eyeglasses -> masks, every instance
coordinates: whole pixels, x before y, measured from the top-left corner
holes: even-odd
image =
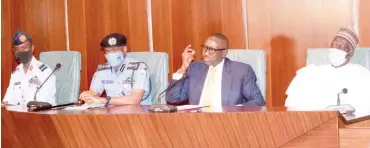
[[[216,49],[205,45],[201,45],[201,48],[203,52],[207,52],[207,51],[211,54],[213,54],[217,51],[227,50],[225,49]]]

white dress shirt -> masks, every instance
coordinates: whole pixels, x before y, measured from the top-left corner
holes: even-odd
[[[215,75],[216,85],[216,90],[214,92],[216,97],[214,98],[212,98],[212,106],[215,108],[222,109],[221,91],[222,81],[222,76],[224,64],[224,59],[215,67],[216,69]],[[208,71],[207,76],[204,83],[203,89],[204,91],[204,87],[206,87],[207,82],[209,78],[209,74],[211,69],[211,67],[210,65]],[[205,95],[203,90],[201,96],[200,101],[200,105],[203,101],[204,103],[204,97]]]
[[[11,75],[10,82],[5,95],[3,101],[9,104],[26,106],[29,101],[33,101],[36,91],[45,80],[51,74],[52,70],[46,66],[46,65],[32,57],[30,65],[26,74],[23,69],[23,64],[18,65]],[[56,79],[53,74],[45,83],[40,90],[36,93],[36,101],[47,102],[53,105],[56,105],[55,92],[56,94]]]

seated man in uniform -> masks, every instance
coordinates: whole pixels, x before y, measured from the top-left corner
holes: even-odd
[[[55,97],[56,89],[55,82],[56,84],[56,78],[53,74],[49,78],[38,92],[36,91],[52,72],[50,68],[38,60],[33,56],[34,47],[31,36],[26,33],[21,31],[17,31],[13,37],[13,51],[17,59],[20,63],[12,73],[11,76],[9,85],[3,101],[4,104],[20,105],[25,106],[30,101],[34,101],[47,102],[52,105],[56,105],[56,101]]]
[[[331,105],[346,104],[353,106],[357,110],[368,108],[370,105],[370,95],[369,91],[370,85],[370,74],[369,70],[362,66],[357,64],[353,64],[349,62],[354,54],[354,51],[358,43],[358,38],[355,33],[350,30],[345,28],[341,28],[331,44],[329,51],[328,58],[331,64],[317,66],[309,65],[297,71],[295,78],[293,79],[286,92],[288,96],[285,103],[286,108],[287,107],[313,109],[324,109]],[[349,91],[345,94],[341,94],[343,89],[347,89]],[[339,93],[340,99],[336,100]]]
[[[85,91],[81,93],[79,98],[87,103],[92,104],[112,104],[116,105],[133,104],[139,104],[146,105],[151,104],[150,99],[151,95],[150,84],[151,86],[150,77],[147,65],[132,58],[126,56],[127,49],[126,42],[126,37],[123,35],[118,33],[114,33],[107,36],[101,41],[100,45],[104,48],[105,54],[106,59],[108,63],[99,65],[93,77],[89,91]],[[106,98],[99,97],[105,89],[106,94],[107,94]]]

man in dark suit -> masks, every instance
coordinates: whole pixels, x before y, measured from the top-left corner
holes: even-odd
[[[250,65],[230,60],[226,57],[228,50],[228,38],[222,34],[219,33],[209,36],[202,46],[202,50],[203,60],[191,63],[194,58],[195,51],[191,48],[191,45],[187,46],[182,54],[182,66],[173,76],[170,86],[174,86],[166,94],[167,101],[171,103],[180,103],[189,100],[189,104],[196,105],[214,106],[229,105],[237,105],[239,104],[263,106],[265,103],[264,99],[256,83],[256,77],[254,72]]]

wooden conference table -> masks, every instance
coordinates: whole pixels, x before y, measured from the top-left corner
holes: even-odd
[[[246,106],[224,106],[221,112],[206,112],[190,110],[171,113],[148,113],[149,106],[127,105],[125,106],[116,106],[105,108],[98,108],[82,111],[52,110],[36,112],[29,112],[24,108],[13,106],[2,107],[1,119],[2,137],[2,147],[48,147],[52,148],[63,147],[95,147],[99,148],[116,147],[187,147],[193,148],[198,147],[228,147],[232,148],[241,147],[250,147],[254,148],[265,147],[336,147],[370,147],[370,121],[368,115],[362,114],[350,117],[345,117],[334,111],[289,111],[285,108],[273,107],[274,108]]]

